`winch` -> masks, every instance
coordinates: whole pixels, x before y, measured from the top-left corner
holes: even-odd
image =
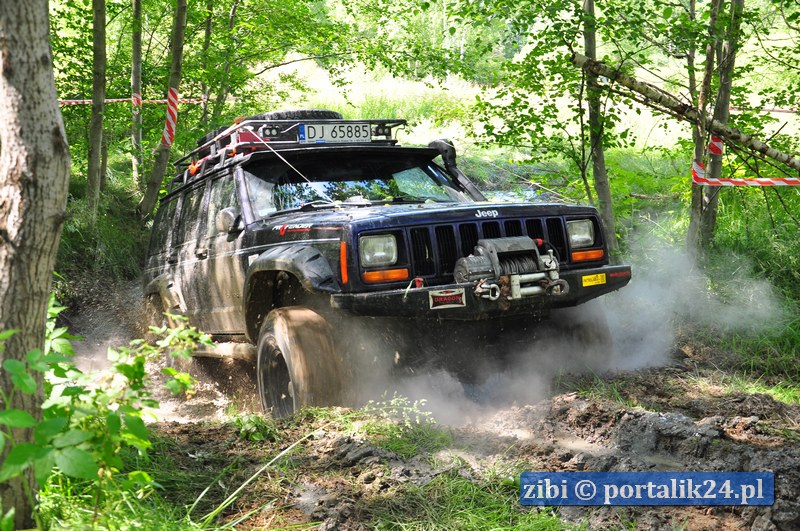
[[[502,293],[512,300],[535,295],[547,295],[552,296],[565,295],[569,290],[569,286],[564,280],[559,278],[559,263],[551,248],[545,255],[540,254],[538,246],[545,244],[540,240],[534,240],[526,236],[478,240],[472,255],[461,258],[455,263],[454,276],[457,283],[477,282],[474,289],[483,299],[498,300]]]

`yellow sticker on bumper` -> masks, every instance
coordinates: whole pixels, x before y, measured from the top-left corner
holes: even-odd
[[[601,285],[606,283],[606,276],[605,272],[600,274],[582,276],[582,286],[585,287],[597,285]]]

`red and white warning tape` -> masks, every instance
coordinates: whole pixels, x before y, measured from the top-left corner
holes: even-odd
[[[163,146],[171,146],[174,139],[178,111],[177,109],[179,98],[178,92],[176,88],[170,87],[168,93],[167,114],[161,142]]]
[[[724,147],[722,139],[713,135],[712,134],[707,150],[710,154],[715,155],[722,155]]]
[[[705,167],[703,163],[695,160],[692,165],[692,179],[695,184],[714,186],[752,186],[756,187],[771,186],[800,186],[800,178],[764,178],[742,179],[729,178],[711,179],[706,178],[705,173]]]
[[[800,178],[752,178],[748,179],[734,178],[722,178],[716,179],[706,178],[705,166],[703,162],[694,160],[692,164],[692,180],[694,184],[710,186],[749,186],[754,187],[777,186],[800,186]],[[723,151],[723,142],[721,138],[712,135],[711,140],[707,148],[708,153],[715,155],[722,155]]]
[[[107,103],[130,102],[132,105],[134,114],[139,114],[142,104],[167,104],[167,115],[161,141],[162,145],[171,146],[174,140],[178,111],[177,107],[179,103],[196,104],[204,104],[207,100],[206,94],[199,98],[180,98],[177,89],[170,86],[167,99],[157,99],[143,100],[140,93],[133,93],[130,98],[113,98],[103,100]],[[92,100],[59,100],[60,106],[69,106],[93,104]]]
[[[154,99],[142,100],[140,94],[135,94],[130,98],[112,98],[103,100],[107,103],[131,102],[133,106],[140,106],[143,104],[164,104],[169,103],[169,99]],[[82,99],[80,100],[58,100],[61,106],[89,105],[93,103],[91,99]],[[200,98],[179,98],[177,103],[190,104],[203,104],[208,98],[204,96]]]

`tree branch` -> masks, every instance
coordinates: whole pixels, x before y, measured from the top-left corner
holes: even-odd
[[[782,163],[795,170],[800,171],[800,160],[789,154],[781,152],[756,139],[713,118],[704,118],[701,111],[689,104],[684,103],[675,96],[657,87],[637,80],[599,61],[592,60],[574,52],[571,59],[576,66],[607,78],[643,96],[642,103],[662,111],[665,109],[692,123],[705,125],[707,130],[731,143],[736,144]]]

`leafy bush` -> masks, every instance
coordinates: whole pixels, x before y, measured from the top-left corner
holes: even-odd
[[[145,471],[125,471],[120,454],[128,448],[144,453],[150,446],[149,434],[142,418],[145,409],[158,406],[146,385],[145,363],[160,355],[187,356],[200,343],[209,343],[209,338],[177,319],[179,324],[175,329],[152,329],[162,338],[152,345],[140,340],[133,341],[130,346],[108,350],[113,369],[104,374],[85,374],[76,368],[71,358],[70,338],[65,329],[55,327],[54,320],[62,309],[52,297],[48,324],[47,351],[29,351],[23,361],[11,358],[3,360],[2,370],[10,374],[14,388],[0,391],[3,407],[0,411],[0,450],[8,443],[10,449],[0,469],[0,483],[21,475],[31,467],[38,485],[47,485],[49,480],[87,483],[93,493],[95,513],[103,502],[108,490],[119,488],[138,491],[141,497],[155,485]],[[11,407],[16,392],[30,395],[39,391],[33,373],[43,374],[45,384],[45,395],[40,421],[30,412]],[[175,372],[167,387],[175,391],[189,391],[193,380]],[[18,428],[34,429],[34,441],[24,442],[15,440],[14,430]],[[8,329],[0,333],[0,352],[4,347],[4,342],[16,332]],[[27,491],[28,496],[33,504],[34,492]]]

